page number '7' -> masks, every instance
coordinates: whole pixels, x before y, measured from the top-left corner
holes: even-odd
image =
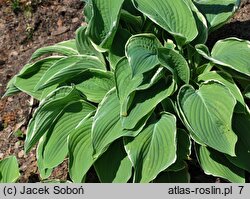
[[[240,189],[239,194],[243,194],[242,193],[244,186],[238,186]]]

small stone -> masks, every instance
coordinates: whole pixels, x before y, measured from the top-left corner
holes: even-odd
[[[16,142],[14,146],[15,149],[18,149],[20,145],[20,142]]]
[[[77,23],[79,20],[77,17],[72,19],[72,23]]]
[[[2,23],[0,23],[0,30],[2,30],[3,31],[5,27],[6,26]]]
[[[21,166],[20,169],[21,171],[25,171],[27,168],[27,164],[26,166],[25,164]]]
[[[11,57],[15,57],[18,56],[18,52],[16,51],[12,51],[10,54]]]
[[[13,102],[15,100],[11,97],[8,97],[7,100],[9,102]]]
[[[60,35],[70,30],[68,29],[70,28],[63,26],[61,27],[60,27],[55,31],[52,32],[51,35],[54,36]]]
[[[24,155],[24,150],[21,150],[18,154],[18,158],[22,158],[25,154]]]
[[[88,24],[86,22],[82,22],[81,25],[82,26],[86,26]]]
[[[59,18],[58,22],[57,20],[57,25],[58,27],[62,27],[63,26],[63,22],[61,18]]]

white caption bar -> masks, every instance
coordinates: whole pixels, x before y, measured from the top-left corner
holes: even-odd
[[[233,184],[229,183],[219,184],[205,184],[203,183],[199,184],[195,183],[189,184],[75,184],[71,183],[65,184],[35,183],[35,184],[17,183],[15,184],[0,184],[0,198],[2,199],[6,198],[29,199],[37,198],[38,199],[42,198],[69,199],[79,198],[84,199],[97,199],[101,198],[116,199],[140,198],[145,199],[192,199],[210,198],[217,199],[242,199],[249,198],[250,192],[250,184]]]

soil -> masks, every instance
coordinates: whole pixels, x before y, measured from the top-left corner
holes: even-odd
[[[19,0],[20,5],[14,6],[12,2],[7,0],[0,0],[0,97],[3,95],[8,81],[21,69],[23,65],[27,63],[32,53],[40,47],[51,45],[58,42],[74,38],[76,29],[83,23],[84,19],[82,13],[83,3],[79,0]],[[21,175],[19,182],[38,182],[40,180],[36,163],[36,158],[35,147],[30,153],[25,154],[23,149],[25,133],[28,121],[34,108],[35,102],[27,95],[22,93],[11,97],[4,98],[0,100],[0,160],[10,155],[15,155],[18,159]],[[211,47],[217,40],[233,36],[243,39],[250,39],[250,0],[243,0],[241,7],[230,22],[212,34],[207,44]],[[67,180],[67,160],[54,170],[50,179],[54,179]],[[193,182],[218,182],[221,180],[206,175],[200,170],[191,171],[191,173],[197,172],[191,180]],[[90,173],[91,182],[95,182],[96,178],[95,173]]]

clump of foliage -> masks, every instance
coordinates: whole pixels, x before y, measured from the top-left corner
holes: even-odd
[[[25,144],[25,150],[27,154],[38,141],[37,158],[40,175],[44,180],[49,177],[53,169],[68,157],[69,165],[69,175],[73,182],[84,182],[89,169],[93,166],[101,182],[189,182],[190,178],[188,171],[191,152],[196,154],[197,160],[205,173],[224,178],[231,182],[245,182],[245,173],[250,171],[250,111],[246,102],[250,92],[250,42],[236,38],[230,38],[218,41],[210,52],[205,44],[210,33],[225,24],[239,6],[240,1],[235,0],[89,0],[85,2],[84,13],[86,17],[87,26],[78,28],[75,40],[65,41],[52,46],[44,47],[35,51],[27,65],[10,81],[5,95],[8,96],[22,91],[39,100],[40,104],[29,123]],[[43,55],[48,55],[45,59]]]

